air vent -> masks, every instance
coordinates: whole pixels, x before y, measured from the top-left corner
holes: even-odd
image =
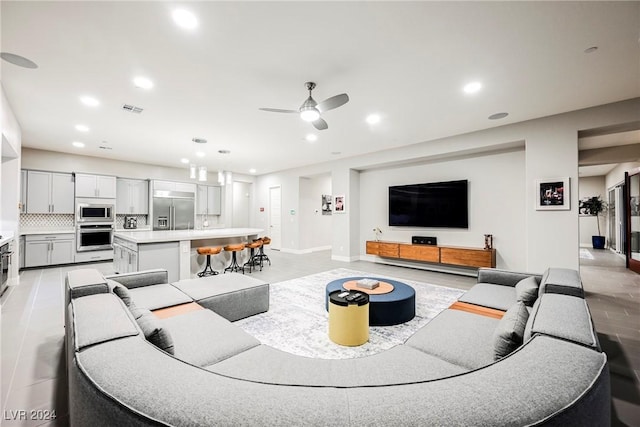
[[[196,143],[202,144],[207,143],[207,140],[202,138],[193,138],[192,141]]]
[[[143,110],[142,108],[138,107],[128,104],[123,104],[122,109],[125,111],[138,114],[142,112]]]
[[[108,147],[108,146],[101,145],[100,147],[99,145],[99,149],[108,150],[112,150],[112,147]]]

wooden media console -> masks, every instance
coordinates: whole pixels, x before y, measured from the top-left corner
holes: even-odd
[[[366,254],[375,255],[386,258],[393,258],[405,260],[418,261],[467,267],[496,267],[496,248],[490,249],[450,246],[445,246],[417,245],[397,242],[375,241],[366,241]]]

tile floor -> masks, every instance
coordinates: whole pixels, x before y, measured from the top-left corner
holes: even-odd
[[[1,298],[1,370],[0,374],[2,410],[0,424],[4,426],[64,426],[68,424],[66,387],[62,350],[64,330],[63,287],[65,274],[72,269],[93,267],[106,274],[112,274],[111,263],[97,263],[21,271],[20,285],[9,289]],[[610,359],[614,416],[613,425],[640,426],[640,275],[624,270],[624,261],[608,251],[584,250],[584,256],[592,259],[582,258],[581,273],[594,320],[602,345]],[[302,255],[293,255],[269,250],[272,265],[254,275],[272,283],[341,267],[468,290],[475,282],[475,278],[358,261],[351,263],[332,261],[328,251]],[[56,419],[48,421],[51,411],[55,411]]]

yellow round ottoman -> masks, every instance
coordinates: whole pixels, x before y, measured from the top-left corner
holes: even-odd
[[[345,291],[340,290],[329,293],[329,338],[334,342],[340,345],[347,346],[358,346],[367,342],[369,338],[369,298],[366,293],[355,291]]]

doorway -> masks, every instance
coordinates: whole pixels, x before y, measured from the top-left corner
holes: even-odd
[[[268,234],[271,239],[271,248],[275,250],[281,250],[281,222],[282,218],[281,199],[281,187],[269,187],[269,200],[268,223]]]

